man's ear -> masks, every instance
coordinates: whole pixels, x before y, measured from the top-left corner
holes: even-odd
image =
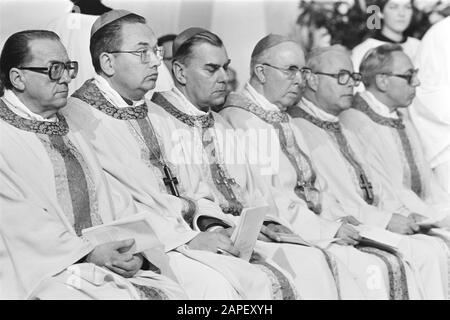
[[[183,85],[185,85],[187,82],[185,74],[185,67],[180,61],[174,60],[172,63],[172,67],[174,79],[179,83]]]
[[[389,84],[388,77],[384,75],[380,74],[377,74],[375,77],[375,83],[374,83],[377,89],[382,92],[386,92],[388,88]]]
[[[105,75],[109,76],[113,76],[115,73],[114,65],[115,63],[114,55],[104,52],[100,54],[99,59],[99,63],[102,71]]]
[[[26,80],[21,70],[17,68],[11,68],[9,74],[10,81],[13,87],[18,90],[20,91],[24,91],[26,86]]]
[[[258,79],[260,83],[264,84],[266,82],[265,69],[263,65],[261,64],[256,64],[253,71],[255,75]]]
[[[317,91],[319,83],[319,78],[316,74],[312,73],[311,73],[309,77],[306,81],[305,88],[309,88],[315,92],[316,91]]]

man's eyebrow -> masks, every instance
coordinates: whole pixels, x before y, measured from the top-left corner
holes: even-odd
[[[139,43],[135,45],[137,46],[149,46],[151,45],[147,42],[139,42]]]
[[[221,65],[213,63],[208,63],[204,65],[206,66],[204,67],[212,67],[217,69],[221,67],[222,67]],[[229,58],[228,60],[223,66],[224,67],[228,66],[231,62],[231,61]]]
[[[50,64],[53,63],[61,63],[68,62],[71,60],[69,59],[65,60],[67,61],[55,60],[50,60],[47,62],[45,62]]]

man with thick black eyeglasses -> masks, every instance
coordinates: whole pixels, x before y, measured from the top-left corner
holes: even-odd
[[[125,239],[97,244],[83,237],[83,229],[99,226],[125,214],[125,208],[114,207],[111,202],[112,191],[90,146],[79,132],[70,127],[60,111],[67,104],[68,86],[77,73],[77,63],[69,60],[66,50],[55,33],[44,30],[28,30],[13,34],[6,41],[0,57],[0,79],[6,90],[0,100],[0,134],[1,138],[0,159],[0,259],[0,299],[151,299],[186,298],[184,291],[173,281],[145,268],[142,254],[133,252],[134,239]],[[114,189],[114,197],[121,197],[126,194],[117,185]]]
[[[74,61],[62,62],[58,62],[54,61],[49,63],[51,64],[46,67],[24,66],[16,67],[19,69],[24,70],[28,70],[44,74],[47,74],[50,80],[56,81],[60,80],[63,75],[64,71],[68,71],[69,76],[71,79],[75,79],[77,75],[78,71],[78,62]]]
[[[327,182],[323,197],[328,199],[328,206],[334,206],[334,210],[328,210],[323,213],[330,219],[335,220],[348,219],[355,229],[363,236],[367,231],[376,232],[382,241],[395,239],[395,251],[401,253],[405,260],[398,260],[398,265],[388,263],[388,268],[399,270],[390,276],[404,275],[394,283],[401,284],[398,293],[402,292],[401,288],[409,289],[393,299],[435,298],[440,300],[446,297],[445,285],[447,280],[447,272],[445,248],[436,239],[418,234],[420,228],[416,221],[392,194],[387,186],[385,179],[377,174],[378,168],[372,167],[373,159],[367,157],[368,152],[363,152],[354,134],[341,125],[339,116],[352,106],[354,88],[361,79],[361,75],[353,73],[353,66],[349,56],[346,52],[335,47],[313,49],[305,65],[313,71],[306,77],[304,96],[298,105],[288,111],[293,118],[294,124],[299,128],[306,140],[310,151],[311,160],[319,175]],[[386,61],[385,69],[375,68],[375,73],[405,74],[413,65],[394,65]],[[408,86],[406,79],[385,74],[375,75],[381,81],[389,83],[398,90],[403,86]],[[371,137],[360,141],[366,144],[379,136],[380,132],[372,128],[370,132]],[[413,284],[415,280],[426,289],[422,296]],[[389,253],[381,250],[376,254],[382,254],[389,261]],[[361,71],[363,81],[367,71],[362,67]],[[410,266],[413,270],[413,274],[407,274]],[[368,245],[364,240],[359,245]],[[342,70],[348,71],[344,77]],[[401,91],[394,94],[402,95]],[[371,66],[377,65],[372,61]]]

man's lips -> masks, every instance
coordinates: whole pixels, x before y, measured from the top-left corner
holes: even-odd
[[[156,80],[158,76],[158,73],[154,74],[152,74],[148,76],[147,75],[145,79],[152,80]]]

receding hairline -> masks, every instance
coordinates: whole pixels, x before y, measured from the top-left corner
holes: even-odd
[[[331,46],[329,47],[324,47],[312,49],[306,58],[306,66],[310,68],[314,71],[318,71],[317,68],[323,65],[325,61],[329,61],[330,54],[335,54],[330,57],[335,57],[336,55],[340,55],[351,61],[349,54],[342,49],[338,47]]]

